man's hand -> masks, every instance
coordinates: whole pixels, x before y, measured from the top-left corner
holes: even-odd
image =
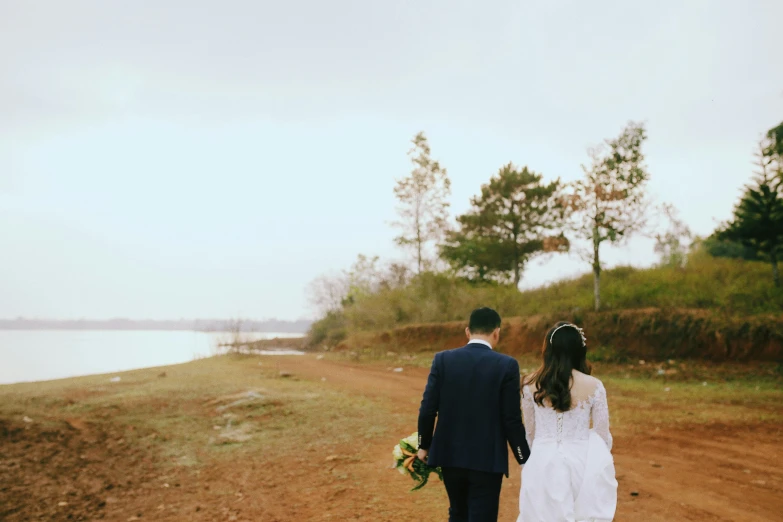
[[[426,464],[428,456],[428,451],[429,450],[419,449],[417,453],[417,458]]]

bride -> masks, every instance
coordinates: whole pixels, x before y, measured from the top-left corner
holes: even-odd
[[[605,388],[600,380],[590,376],[590,369],[586,360],[586,340],[581,329],[572,324],[560,322],[548,332],[544,344],[542,366],[524,381],[522,404],[528,444],[531,448],[531,457],[523,468],[518,522],[598,522],[611,521],[614,517],[617,498],[617,485],[611,449],[612,437],[609,431],[609,415]]]

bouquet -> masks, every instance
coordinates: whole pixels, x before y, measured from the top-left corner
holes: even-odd
[[[395,460],[394,468],[398,470],[401,474],[409,474],[413,480],[417,482],[416,486],[411,489],[412,492],[418,490],[428,483],[430,473],[436,473],[440,480],[443,480],[441,469],[438,467],[432,467],[423,462],[416,457],[418,449],[418,434],[417,432],[401,440],[399,444],[394,447],[392,454]]]

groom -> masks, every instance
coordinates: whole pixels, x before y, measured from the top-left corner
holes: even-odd
[[[435,354],[418,417],[419,445],[418,458],[432,466],[442,466],[444,482],[450,502],[449,521],[497,521],[502,476],[508,474],[507,441],[518,464],[526,463],[530,453],[525,437],[521,413],[520,374],[518,363],[512,357],[495,352],[493,348],[499,340],[501,318],[497,312],[489,308],[479,308],[471,313],[467,334],[469,341],[464,347]],[[433,436],[437,416],[438,422]]]

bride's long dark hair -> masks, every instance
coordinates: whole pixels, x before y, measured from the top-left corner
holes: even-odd
[[[572,405],[570,389],[572,385],[572,371],[576,370],[589,375],[592,371],[586,359],[586,343],[581,329],[569,323],[559,322],[548,331],[544,342],[542,354],[543,365],[525,380],[524,385],[534,384],[535,390],[533,397],[536,403],[545,407],[544,401],[549,401],[547,405],[558,411],[563,412],[570,410]]]

